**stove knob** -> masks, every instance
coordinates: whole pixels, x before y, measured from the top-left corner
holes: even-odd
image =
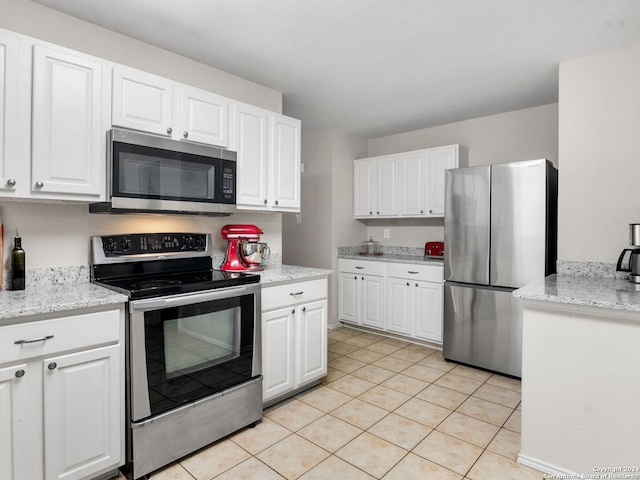
[[[107,252],[111,253],[115,252],[116,248],[117,248],[117,244],[114,240],[110,239],[104,243],[104,250]]]
[[[127,250],[129,249],[131,245],[130,240],[129,240],[125,238],[125,239],[120,240],[120,241],[119,245],[121,249],[126,251]]]
[[[185,238],[185,243],[187,247],[192,248],[193,248],[194,244],[194,240],[192,236],[191,237],[190,235]]]
[[[206,243],[205,237],[203,236],[198,236],[196,242],[197,246],[200,247],[205,247]]]

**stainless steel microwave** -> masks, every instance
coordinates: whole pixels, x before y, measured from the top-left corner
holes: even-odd
[[[211,146],[174,140],[153,135],[114,128],[107,133],[107,202],[91,203],[89,213],[164,213],[220,216],[229,215],[236,211],[236,153]]]

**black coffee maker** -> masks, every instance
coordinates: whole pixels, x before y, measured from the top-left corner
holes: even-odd
[[[640,284],[640,223],[629,224],[629,244],[636,248],[630,248],[624,249],[619,257],[616,270],[624,272],[629,272],[628,278],[631,282]]]

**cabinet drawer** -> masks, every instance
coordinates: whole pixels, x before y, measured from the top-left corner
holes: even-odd
[[[37,321],[0,327],[0,364],[19,361],[41,356],[54,354],[95,345],[118,342],[120,331],[120,310],[112,310],[48,320]],[[36,340],[51,337],[45,340],[18,344],[14,342],[22,340]]]
[[[339,271],[344,272],[363,274],[381,276],[385,276],[386,266],[387,264],[383,262],[371,261],[365,261],[349,259],[339,259]]]
[[[390,263],[387,267],[387,276],[391,277],[441,283],[443,282],[443,266],[433,265],[420,265],[412,264]]]
[[[327,278],[269,287],[262,288],[262,310],[265,311],[283,307],[289,305],[298,304],[320,299],[327,298]]]

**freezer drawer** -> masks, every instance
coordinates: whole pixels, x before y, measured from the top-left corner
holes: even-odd
[[[455,361],[509,375],[520,377],[522,365],[522,313],[518,300],[512,296],[512,289],[467,285],[445,282],[443,355],[445,359]]]

